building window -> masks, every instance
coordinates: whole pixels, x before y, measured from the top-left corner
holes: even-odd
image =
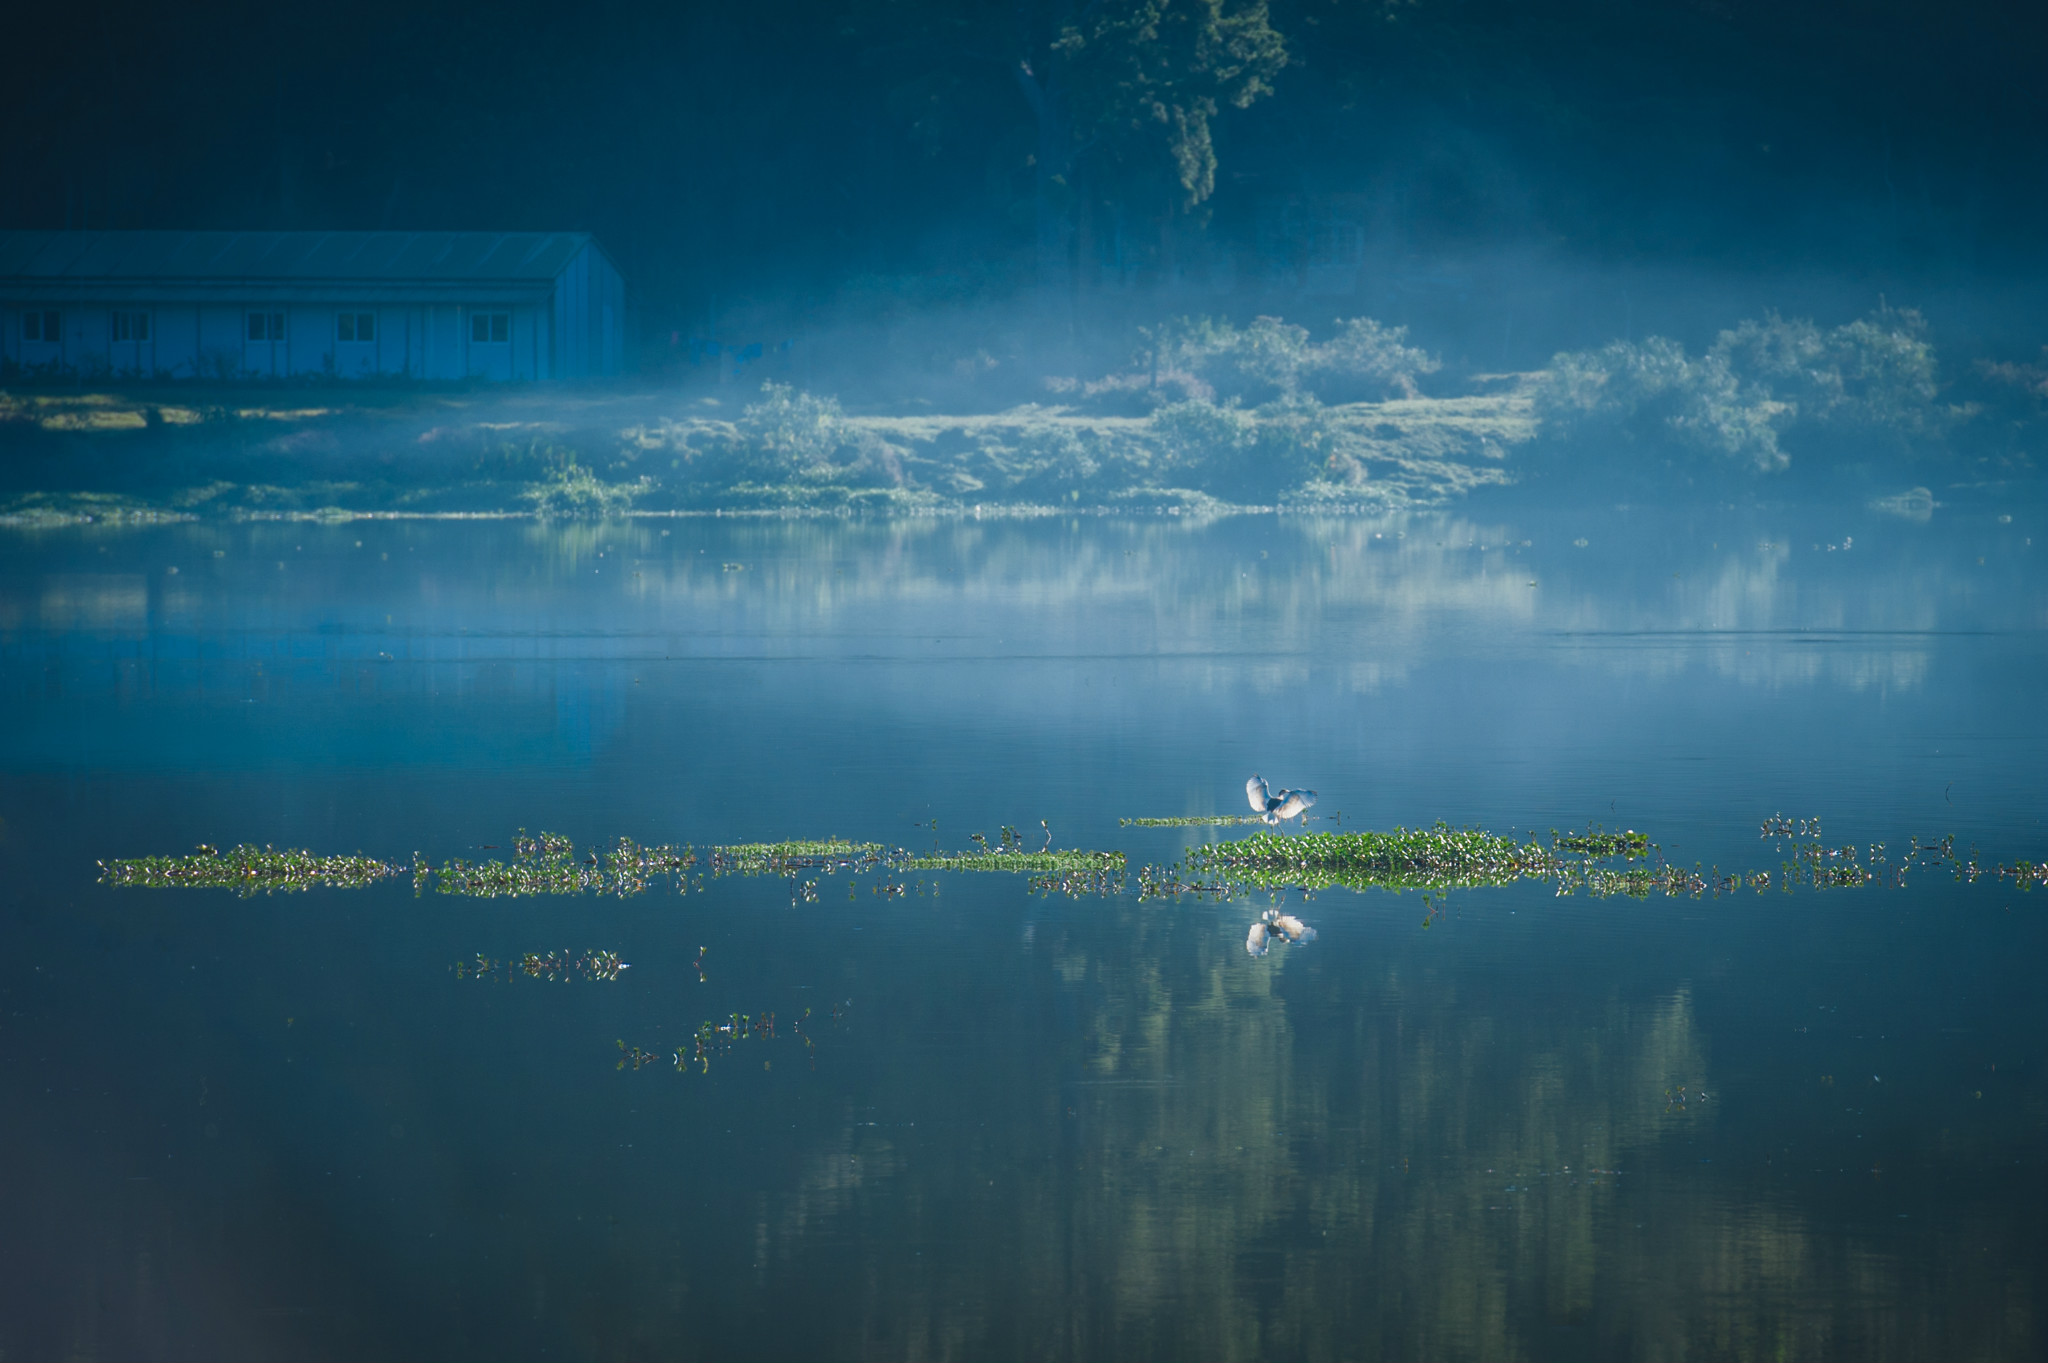
[[[145,342],[150,340],[150,314],[145,311],[117,311],[112,314],[111,339],[117,342]]]
[[[509,342],[509,313],[499,312],[475,312],[471,314],[473,343],[500,343]]]
[[[61,313],[57,311],[25,311],[22,316],[22,332],[24,341],[39,341],[54,343],[61,341]]]
[[[252,342],[275,342],[284,340],[284,314],[280,312],[253,312],[247,313],[247,339]]]
[[[341,342],[358,343],[374,342],[375,338],[375,313],[342,312],[337,315],[337,340]]]

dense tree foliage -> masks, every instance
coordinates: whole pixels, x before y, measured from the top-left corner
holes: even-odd
[[[1256,243],[1259,214],[1288,195],[1352,195],[1373,237],[1402,252],[1528,240],[1601,258],[1998,264],[2025,257],[2048,199],[2048,177],[2031,142],[2048,117],[2044,29],[2033,9],[1993,0],[1934,6],[1708,0],[1569,0],[1538,7],[1491,0],[770,0],[750,5],[372,0],[344,8],[226,1],[209,5],[46,6],[15,18],[0,156],[0,226],[580,227],[597,231],[632,279],[650,327],[686,326],[747,295],[844,289],[851,280],[923,275],[956,293],[1059,282],[1072,260],[1116,257],[1135,281],[1169,270],[1190,241]]]

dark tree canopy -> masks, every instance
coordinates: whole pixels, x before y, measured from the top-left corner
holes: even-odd
[[[1853,253],[1908,264],[1995,267],[2029,261],[2048,200],[2048,168],[2034,144],[2048,117],[2047,48],[2038,7],[1983,0],[1948,5],[1580,0],[1536,7],[1505,0],[768,0],[756,4],[373,0],[345,7],[222,3],[46,6],[16,17],[0,154],[0,226],[580,228],[596,231],[630,277],[649,326],[682,325],[746,294],[818,294],[854,281],[942,273],[991,290],[1042,281],[1114,235],[1139,278],[1195,239],[1251,241],[1262,206],[1293,194],[1349,194],[1365,204],[1371,231],[1402,252],[1530,242],[1599,259],[1794,263]]]

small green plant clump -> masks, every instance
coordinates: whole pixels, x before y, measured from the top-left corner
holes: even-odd
[[[713,876],[742,875],[794,875],[807,870],[846,870],[858,872],[880,868],[886,860],[885,848],[880,843],[858,843],[836,838],[817,840],[793,840],[771,843],[744,844],[712,847],[707,856],[708,868]]]
[[[520,496],[540,519],[580,518],[597,519],[622,515],[631,509],[634,498],[652,487],[652,479],[644,475],[636,481],[604,482],[589,468],[579,464],[573,452],[550,459],[550,466],[545,477],[527,484]]]
[[[359,888],[401,872],[403,868],[363,856],[321,856],[305,850],[286,850],[242,844],[225,853],[203,844],[193,854],[101,861],[100,882],[108,885],[144,888],[226,888],[244,894],[303,891],[318,887]]]
[[[1551,831],[1552,845],[1559,852],[1594,858],[1624,857],[1632,860],[1649,856],[1652,847],[1647,835],[1631,830],[1613,833],[1605,832],[1596,824],[1583,833]]]
[[[708,1075],[713,1059],[732,1059],[738,1047],[752,1043],[773,1043],[780,1037],[776,1013],[770,1011],[757,1014],[732,1013],[722,1020],[707,1020],[699,1024],[688,1043],[672,1051],[673,1066],[677,1073],[687,1073],[693,1068]],[[630,1068],[636,1071],[665,1057],[658,1052],[648,1051],[619,1039],[615,1042],[620,1056],[615,1068],[622,1071]],[[802,1043],[809,1068],[816,1069],[816,1047],[809,1026],[813,1011],[808,1007],[789,1026],[785,1035]],[[846,1004],[833,1005],[829,1018],[835,1026],[842,1021]],[[763,1070],[772,1068],[772,1060],[763,1060]]]
[[[901,854],[893,862],[901,870],[1025,873],[1047,876],[1083,875],[1122,871],[1126,863],[1125,853],[1114,851],[1060,850],[1046,851],[991,850],[971,853]]]

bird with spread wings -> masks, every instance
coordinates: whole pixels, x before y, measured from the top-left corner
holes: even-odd
[[[1287,819],[1301,817],[1308,808],[1315,804],[1317,797],[1314,791],[1284,789],[1272,793],[1263,778],[1256,774],[1246,782],[1246,793],[1251,807],[1269,825],[1278,825]]]

